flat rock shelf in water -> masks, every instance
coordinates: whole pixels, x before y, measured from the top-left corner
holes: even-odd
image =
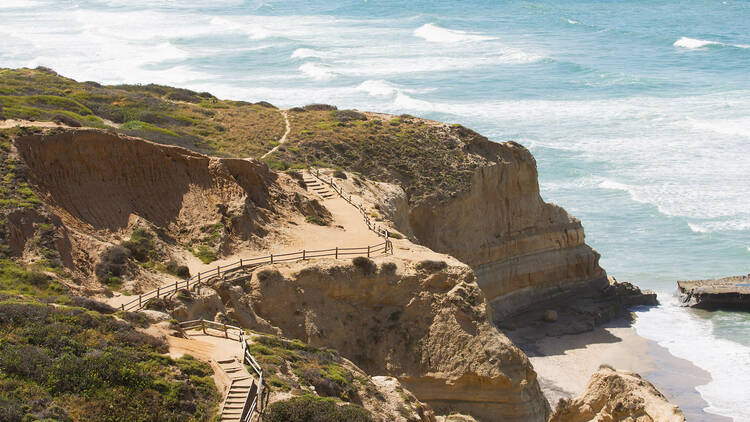
[[[743,276],[735,276],[709,280],[682,281],[678,281],[678,289],[681,296],[682,303],[688,306],[712,310],[720,309],[739,310],[750,311],[750,274]]]

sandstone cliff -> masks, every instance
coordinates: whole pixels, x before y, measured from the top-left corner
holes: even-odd
[[[585,234],[581,223],[558,206],[544,202],[539,193],[536,163],[529,151],[515,143],[493,143],[484,138],[473,137],[471,143],[463,143],[467,154],[481,157],[485,163],[475,169],[466,188],[448,198],[429,196],[411,202],[402,189],[400,195],[392,189],[382,190],[376,200],[397,229],[430,248],[454,256],[474,269],[479,284],[492,306],[496,320],[519,311],[540,300],[549,300],[560,294],[566,294],[578,288],[603,288],[607,286],[606,272],[598,265],[599,254],[584,243]]]
[[[578,398],[571,400],[561,399],[549,422],[621,421],[654,422],[684,422],[685,418],[679,408],[669,403],[665,397],[650,383],[644,380],[637,374],[628,372],[618,371],[604,365],[597,372],[593,374],[585,392]]]
[[[370,374],[394,376],[421,401],[427,403],[439,414],[460,411],[485,421],[541,421],[546,419],[548,407],[527,357],[490,323],[486,309],[486,302],[469,268],[454,261],[453,265],[432,261],[416,262],[391,257],[375,259],[380,265],[362,260],[356,265],[335,261],[283,265],[259,269],[249,279],[233,281],[240,286],[218,285],[218,291],[227,307],[226,315],[254,328],[298,339],[311,344],[335,349]]]

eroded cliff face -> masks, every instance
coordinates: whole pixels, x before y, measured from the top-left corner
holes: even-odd
[[[624,421],[650,422],[685,422],[685,417],[679,408],[671,403],[650,383],[644,380],[637,374],[629,372],[615,370],[607,366],[603,366],[593,374],[585,391],[580,397],[570,400],[561,399],[550,418],[550,422]]]
[[[155,253],[165,262],[172,254],[188,247],[207,247],[218,255],[231,253],[241,244],[264,246],[273,241],[275,223],[286,216],[312,211],[323,214],[328,212],[315,201],[309,201],[292,181],[270,171],[266,165],[254,159],[224,159],[208,157],[179,147],[167,146],[95,129],[56,129],[17,135],[13,143],[13,153],[18,159],[30,184],[38,194],[44,211],[54,216],[46,226],[54,234],[47,237],[63,240],[55,242],[63,263],[92,292],[98,289],[94,277],[95,267],[112,247],[125,240],[137,229],[152,233]],[[8,219],[9,246],[19,257],[38,231],[34,214],[27,213]],[[164,283],[164,274],[154,274],[143,281],[145,269],[132,264],[127,277],[140,278],[145,288]]]
[[[478,283],[491,304],[496,319],[516,312],[541,299],[548,300],[556,295],[566,293],[576,288],[594,285],[600,287],[607,286],[606,273],[598,264],[599,254],[584,243],[584,231],[580,222],[558,206],[546,203],[540,198],[535,160],[528,150],[515,143],[496,144],[486,141],[479,152],[486,157],[494,158],[494,164],[478,168],[471,179],[471,185],[468,190],[448,200],[424,200],[415,205],[396,200],[390,194],[385,200],[383,207],[399,229],[421,243],[437,251],[449,254],[470,265],[476,273]]]
[[[545,421],[549,410],[527,357],[490,323],[487,313],[486,302],[469,267],[459,265],[421,264],[395,257],[375,259],[379,265],[361,262],[359,266],[332,260],[276,266],[257,270],[248,280],[234,281],[243,287],[217,286],[223,301],[228,306],[227,315],[250,327],[301,340],[311,344],[335,349],[370,374],[394,376],[421,401],[428,404],[439,413],[460,412],[470,414],[484,421]]]

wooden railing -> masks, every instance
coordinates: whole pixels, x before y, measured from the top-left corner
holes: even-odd
[[[339,196],[359,210],[363,217],[369,229],[387,240],[388,240],[390,235],[388,231],[382,226],[373,222],[364,207],[360,204],[355,202],[352,195],[345,192],[345,191],[341,186],[336,183],[332,177],[328,177],[327,180],[325,175],[321,174],[320,169],[316,169],[308,166],[308,172],[315,177],[333,189]]]
[[[255,268],[262,265],[303,260],[321,257],[341,257],[355,255],[365,255],[369,258],[372,254],[393,252],[392,242],[386,238],[384,242],[374,245],[351,248],[343,248],[337,247],[329,249],[311,250],[303,250],[295,252],[282,254],[272,254],[262,257],[243,259],[233,263],[217,267],[197,274],[186,280],[181,280],[161,286],[142,294],[130,301],[121,305],[122,311],[134,311],[142,309],[149,301],[170,295],[181,289],[192,290],[202,285],[210,285],[213,281],[241,271]]]
[[[200,327],[204,335],[216,335],[207,331],[213,329],[223,334],[224,338],[235,339],[241,343],[243,360],[243,364],[248,365],[253,371],[257,377],[257,387],[254,392],[251,387],[248,391],[248,395],[245,400],[243,407],[241,419],[242,422],[250,422],[261,401],[264,383],[262,367],[252,355],[249,351],[246,334],[242,328],[235,326],[202,319],[180,322],[179,325],[182,330],[188,330]]]

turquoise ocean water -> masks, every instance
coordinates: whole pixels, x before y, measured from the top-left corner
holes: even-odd
[[[0,0],[0,67],[47,66],[76,79],[115,83],[161,83],[208,91],[225,98],[269,101],[283,107],[323,101],[347,108],[411,114],[467,125],[496,140],[514,140],[530,148],[537,158],[543,198],[558,203],[584,222],[588,242],[602,254],[602,263],[611,275],[658,291],[663,306],[639,314],[636,330],[710,373],[713,381],[697,388],[709,405],[707,412],[730,416],[739,421],[750,421],[750,315],[727,312],[704,314],[678,307],[674,301],[675,280],[750,274],[750,2],[746,1],[442,1],[311,1],[79,0]]]

